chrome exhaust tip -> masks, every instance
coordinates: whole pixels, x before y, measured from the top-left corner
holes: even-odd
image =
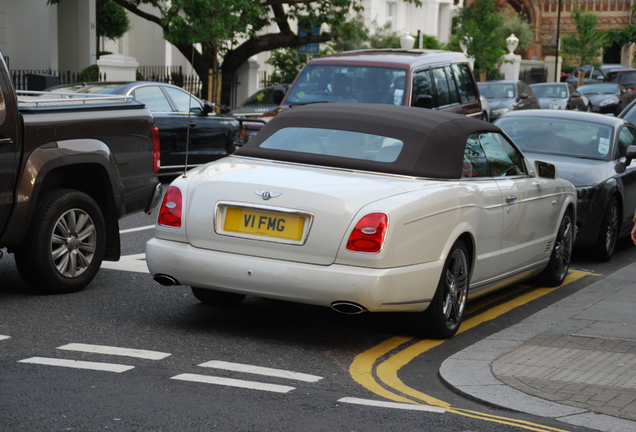
[[[336,301],[331,304],[332,309],[338,312],[345,314],[358,314],[368,311],[364,307],[358,304],[352,302],[344,301]]]
[[[153,277],[154,281],[160,284],[165,286],[169,286],[180,285],[180,283],[174,278],[168,275],[160,274],[158,274]]]

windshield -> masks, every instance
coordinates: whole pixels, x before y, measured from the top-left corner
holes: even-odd
[[[600,84],[594,84],[584,85],[577,88],[578,93],[585,95],[588,94],[613,94],[617,93],[618,86],[617,84],[604,83]]]
[[[538,98],[567,98],[567,89],[564,85],[556,84],[557,85],[537,86],[530,86]]]
[[[380,103],[398,105],[404,105],[404,91],[407,71],[400,69],[360,66],[342,66],[316,65],[306,67],[294,85],[287,93],[284,104],[292,105],[319,102],[355,102]]]
[[[597,123],[568,119],[561,119],[541,117],[501,117],[495,124],[504,130],[523,151],[552,154],[570,157],[576,157],[601,160],[609,160],[611,155],[611,144],[613,140],[613,129],[609,126]]]
[[[514,84],[508,83],[493,83],[489,84],[479,83],[478,85],[481,96],[482,95],[488,99],[506,99],[515,97],[515,88]]]

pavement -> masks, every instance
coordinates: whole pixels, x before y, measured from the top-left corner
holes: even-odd
[[[552,418],[574,426],[609,432],[636,432],[636,263],[627,266],[550,306],[517,324],[484,339],[445,360],[439,371],[441,378],[458,392],[488,404],[516,411]]]

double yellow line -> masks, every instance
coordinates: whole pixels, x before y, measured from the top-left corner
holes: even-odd
[[[548,427],[524,421],[467,410],[452,407],[449,403],[438,399],[410,387],[400,380],[398,373],[401,368],[423,353],[442,344],[445,340],[417,340],[411,337],[397,336],[389,339],[356,356],[349,369],[352,378],[359,384],[375,394],[391,401],[414,404],[423,404],[445,409],[450,413],[497,423],[515,426],[532,431],[553,431],[564,432],[564,430]],[[521,305],[531,302],[559,288],[538,288],[498,305],[492,305],[511,295],[527,290],[528,286],[518,286],[469,304],[468,315],[481,309],[488,309],[462,322],[458,333],[465,332],[483,323],[494,319]],[[576,271],[571,271],[561,287],[592,273]]]

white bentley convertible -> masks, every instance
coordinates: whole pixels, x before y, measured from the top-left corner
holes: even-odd
[[[559,286],[569,270],[576,214],[576,191],[570,183],[556,178],[555,166],[540,161],[531,166],[516,146],[498,127],[486,122],[454,114],[408,107],[365,104],[318,104],[297,107],[275,118],[251,141],[233,155],[188,172],[170,184],[159,211],[154,238],[146,244],[147,265],[155,280],[164,285],[189,285],[198,301],[217,304],[238,303],[247,295],[326,306],[345,313],[392,311],[411,312],[418,332],[441,338],[451,337],[459,328],[467,300],[539,275],[542,284]]]

